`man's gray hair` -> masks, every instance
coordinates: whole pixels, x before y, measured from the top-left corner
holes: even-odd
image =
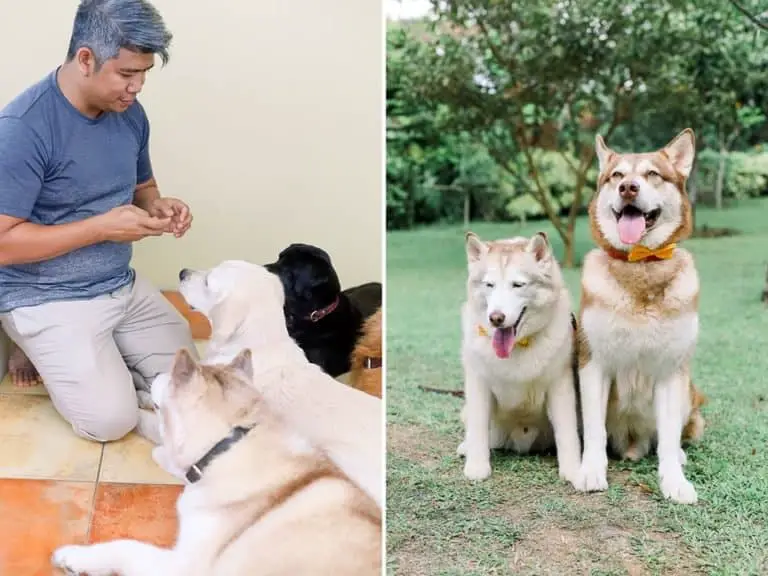
[[[169,59],[168,50],[172,37],[156,8],[145,0],[81,0],[75,18],[67,56],[68,61],[73,59],[80,48],[87,47],[94,53],[98,68],[106,61],[117,56],[121,48],[136,52],[158,54],[165,65]]]

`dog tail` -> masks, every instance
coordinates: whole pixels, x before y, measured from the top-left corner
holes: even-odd
[[[464,398],[464,390],[456,390],[437,388],[420,385],[419,386],[420,389],[427,392],[432,392],[434,393],[451,395],[455,397],[459,397]]]
[[[688,421],[684,427],[682,435],[683,440],[687,442],[694,442],[699,440],[703,436],[705,428],[705,421],[701,413],[700,408],[708,403],[708,398],[703,392],[696,387],[691,379],[689,392],[691,401],[691,414]]]

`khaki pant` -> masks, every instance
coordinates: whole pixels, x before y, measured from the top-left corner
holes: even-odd
[[[198,357],[187,321],[155,287],[137,275],[134,282],[112,293],[87,300],[53,302],[31,307],[22,307],[0,315],[0,322],[5,331],[27,355],[39,372],[55,408],[72,426],[78,435],[95,441],[110,441],[120,439],[136,427],[139,419],[139,407],[136,389],[149,391],[153,380],[160,373],[170,371],[174,356],[178,349],[185,347]]]

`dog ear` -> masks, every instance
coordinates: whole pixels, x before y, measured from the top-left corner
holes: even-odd
[[[474,262],[479,260],[487,253],[488,249],[487,245],[474,233],[468,230],[465,235],[465,245],[467,256],[469,262]]]
[[[530,240],[526,249],[533,254],[537,262],[541,262],[548,259],[551,255],[551,247],[546,232],[540,231],[535,234]]]
[[[252,353],[250,348],[243,348],[230,362],[228,366],[231,369],[242,373],[249,381],[253,379],[253,374]]]
[[[607,147],[601,135],[597,133],[595,143],[595,149],[599,167],[599,171],[602,172],[605,168],[615,153],[614,151]]]
[[[684,178],[688,178],[693,166],[696,151],[694,131],[687,127],[668,143],[661,151],[668,157],[675,168]]]
[[[171,382],[175,385],[183,385],[189,382],[198,370],[198,364],[187,348],[180,348],[175,355],[173,366],[171,372]]]

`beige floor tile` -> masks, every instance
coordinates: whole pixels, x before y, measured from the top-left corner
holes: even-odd
[[[59,416],[48,398],[33,395],[17,394],[0,395],[0,478],[51,479],[73,481],[95,481],[103,445],[77,437],[70,425]]]
[[[99,482],[122,483],[158,484],[184,484],[181,480],[177,479],[166,472],[157,465],[151,457],[152,443],[133,432],[119,441],[105,444]]]
[[[44,386],[40,385],[29,387],[24,387],[22,388],[14,386],[11,382],[10,378],[7,374],[0,383],[0,394],[32,395],[33,396],[48,396],[47,392]]]

